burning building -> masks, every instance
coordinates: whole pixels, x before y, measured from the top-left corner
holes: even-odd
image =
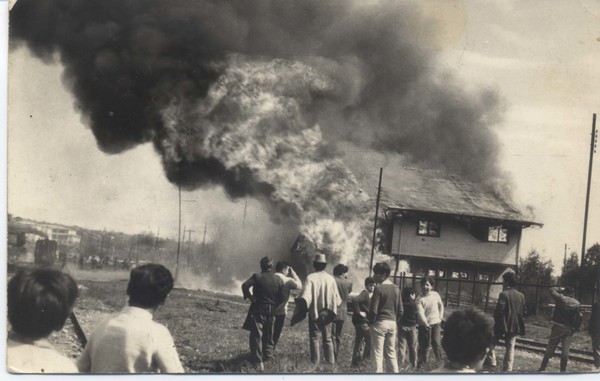
[[[381,196],[383,219],[383,251],[398,260],[408,261],[412,273],[419,275],[429,274],[438,278],[449,278],[475,280],[497,281],[508,268],[516,269],[519,261],[521,236],[524,228],[543,225],[527,216],[510,203],[505,196],[462,178],[437,171],[403,167],[387,169]]]

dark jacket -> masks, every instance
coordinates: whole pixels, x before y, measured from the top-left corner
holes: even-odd
[[[580,303],[574,298],[570,296],[564,295],[559,292],[557,288],[554,287],[549,290],[551,296],[555,302],[555,306],[552,318],[552,322],[568,326],[572,326],[574,322],[574,317],[579,311],[580,307]]]
[[[416,327],[418,322],[417,315],[417,306],[415,301],[411,299],[403,299],[403,304],[404,312],[400,321],[400,327]]]
[[[365,324],[369,323],[368,319],[365,315],[364,317],[360,315],[361,311],[368,315],[369,309],[371,296],[369,294],[367,290],[363,290],[357,297],[355,297],[352,303],[353,311],[352,322],[354,325]]]
[[[284,293],[285,293],[283,281],[271,271],[264,271],[262,272],[253,274],[247,281],[242,284],[242,288],[244,299],[248,299],[252,297],[254,304],[265,304],[275,306],[277,306],[284,302]],[[252,286],[252,294],[249,292]]]
[[[589,323],[589,332],[592,336],[593,337],[600,336],[600,304],[599,302],[595,302],[592,306],[592,310]]]
[[[352,290],[352,282],[346,279],[335,276],[334,278],[336,282],[337,286],[338,292],[342,300],[342,302],[338,308],[338,311],[335,320],[338,321],[345,321],[347,314],[347,307],[348,297]]]
[[[512,334],[525,335],[525,326],[523,318],[526,312],[525,298],[522,293],[513,288],[509,287],[500,293],[494,316],[495,323],[494,328],[495,337],[501,338],[508,334]]]
[[[376,286],[372,296],[368,316],[370,322],[373,323],[377,321],[392,320],[397,323],[400,321],[404,311],[400,289],[394,284],[390,282],[385,282]]]

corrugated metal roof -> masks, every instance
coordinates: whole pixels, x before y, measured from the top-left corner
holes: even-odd
[[[473,217],[487,218],[514,222],[525,225],[543,225],[532,217],[525,214],[509,201],[504,198],[485,189],[482,185],[467,181],[457,176],[445,174],[444,172],[403,166],[386,166],[383,171],[381,202],[383,206],[389,209],[423,211]],[[359,182],[370,195],[375,196],[378,182],[379,167],[368,171],[361,170],[360,166],[351,169]]]

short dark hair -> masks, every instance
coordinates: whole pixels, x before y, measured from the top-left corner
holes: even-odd
[[[514,287],[517,283],[517,278],[515,273],[511,271],[508,271],[502,275],[503,281],[504,283],[510,287]]]
[[[290,266],[290,264],[286,261],[278,261],[275,268],[276,272],[280,272],[285,268]]]
[[[49,336],[53,331],[60,330],[71,312],[78,293],[77,284],[71,276],[57,270],[47,269],[34,269],[32,270],[22,270],[12,277],[7,286],[7,296],[8,318],[14,332],[22,336],[33,339],[38,339]]]
[[[435,279],[429,276],[430,275],[425,275],[420,281],[420,285],[422,286],[426,283],[429,283],[433,288],[435,284]]]
[[[268,256],[263,256],[265,257],[261,258],[260,263],[261,270],[265,271],[267,270],[271,270],[273,266],[273,260]]]
[[[162,265],[158,264],[147,264],[132,269],[130,273],[130,279],[127,288],[127,294],[129,297],[129,306],[145,308],[153,308],[157,307],[165,302],[166,298],[173,288],[174,284],[174,280],[170,271]]]
[[[377,282],[371,277],[367,277],[366,279],[365,277],[364,283],[365,287],[369,285],[370,284],[374,284]]]
[[[383,274],[387,277],[389,277],[391,270],[390,266],[387,263],[383,262],[379,262],[374,265],[373,269],[373,273],[378,274]]]
[[[444,330],[444,335],[442,339],[442,345],[447,357],[450,361],[457,362],[461,364],[470,364],[484,357],[487,350],[492,346],[494,338],[493,333],[493,323],[492,319],[482,312],[471,308],[463,310],[458,310],[452,313],[446,322]]]
[[[316,271],[321,271],[325,270],[325,269],[327,265],[326,263],[314,262],[313,261],[313,266]]]
[[[404,299],[408,299],[410,298],[410,294],[416,294],[415,290],[411,287],[404,287],[402,291],[402,298]]]
[[[338,276],[342,275],[348,272],[348,267],[343,264],[339,264],[335,266],[333,270],[333,275]]]

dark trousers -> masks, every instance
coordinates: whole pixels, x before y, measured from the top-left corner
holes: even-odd
[[[342,331],[344,323],[344,321],[340,320],[335,320],[332,324],[332,330],[334,349],[334,356],[336,360],[337,361],[339,349],[341,345],[342,339]]]
[[[398,348],[399,358],[398,363],[402,368],[407,357],[407,351],[410,366],[416,369],[417,363],[417,355],[418,341],[417,326],[411,327],[399,327],[398,332]]]
[[[562,348],[560,366],[560,372],[566,372],[571,341],[574,331],[570,327],[554,324],[551,331],[550,337],[543,360],[542,361],[539,371],[544,371],[547,366],[550,359],[554,354],[559,343],[562,343]]]
[[[441,324],[435,324],[427,328],[424,326],[418,326],[418,341],[419,345],[418,354],[418,360],[417,365],[419,368],[424,366],[427,361],[429,348],[432,347],[433,353],[438,363],[442,360],[441,333]]]
[[[352,365],[355,366],[359,365],[362,360],[370,358],[371,350],[371,342],[369,325],[365,323],[360,324],[354,324],[356,334],[355,338],[354,345],[352,360]]]
[[[273,337],[274,347],[276,346],[278,342],[282,332],[285,321],[285,319],[286,315],[276,315],[275,317],[274,324],[274,328]]]
[[[595,332],[597,333],[592,334],[592,349],[594,360],[594,364],[597,369],[600,369],[600,332]]]
[[[326,324],[320,319],[315,320],[309,320],[308,326],[309,330],[310,350],[311,362],[318,365],[320,362],[320,349],[319,340],[322,339],[325,361],[330,364],[334,364],[334,348],[331,329],[331,324]]]
[[[251,359],[253,363],[261,363],[264,359],[268,359],[272,358],[274,345],[273,339],[274,317],[274,306],[266,304],[253,304],[253,310],[249,341],[250,345]]]

